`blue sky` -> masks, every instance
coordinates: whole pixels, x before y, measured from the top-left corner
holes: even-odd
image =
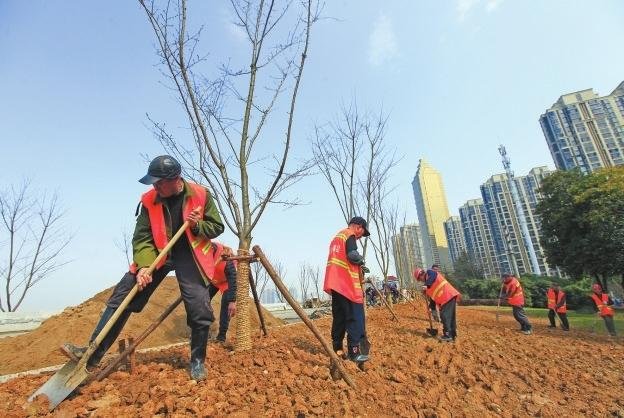
[[[624,36],[624,1],[461,0],[460,1],[390,1],[329,1],[324,10],[327,18],[314,27],[294,128],[296,157],[308,157],[313,125],[331,120],[342,103],[356,97],[360,107],[377,110],[383,107],[389,114],[387,138],[402,159],[391,176],[408,221],[417,221],[410,183],[420,158],[425,158],[442,173],[452,214],[468,199],[479,197],[479,185],[502,169],[496,146],[504,142],[518,176],[539,165],[554,166],[537,120],[562,94],[593,87],[600,95],[609,94],[624,78],[624,55],[620,44]],[[56,310],[79,303],[118,281],[125,269],[125,257],[115,245],[124,230],[133,230],[135,204],[145,188],[136,181],[147,170],[143,155],[155,156],[163,152],[147,127],[146,113],[184,131],[185,121],[173,94],[162,85],[150,27],[137,2],[28,1],[0,1],[0,144],[4,158],[0,178],[2,190],[28,177],[36,190],[57,191],[67,212],[66,222],[76,236],[65,254],[73,262],[34,288],[21,310]],[[329,240],[342,225],[340,213],[319,175],[302,181],[292,191],[310,204],[285,211],[278,207],[267,211],[253,238],[273,259],[282,261],[287,267],[286,280],[294,284],[300,262],[324,266]],[[244,54],[238,34],[233,31],[227,1],[205,3],[191,2],[190,12],[198,11],[207,25],[207,47],[213,64]],[[222,241],[236,245],[229,232]]]

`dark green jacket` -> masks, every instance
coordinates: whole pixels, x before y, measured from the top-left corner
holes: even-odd
[[[137,218],[132,242],[133,250],[133,259],[136,264],[138,269],[149,266],[157,257],[158,251],[153,240],[148,211],[145,207],[141,206],[141,211]],[[203,219],[197,225],[193,231],[194,235],[211,239],[215,238],[224,232],[224,225],[212,197],[208,191]],[[171,238],[176,231],[171,232],[171,218],[167,206],[163,204],[163,209],[168,238]],[[186,199],[193,192],[185,180],[184,183],[184,199],[183,208],[186,203]],[[156,202],[160,200],[160,196],[156,196]],[[185,236],[179,239],[189,239]]]

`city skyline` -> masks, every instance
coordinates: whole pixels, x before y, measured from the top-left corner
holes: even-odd
[[[560,95],[589,88],[604,94],[622,82],[623,56],[614,53],[624,35],[624,3],[614,0],[599,3],[554,1],[535,3],[503,1],[486,7],[486,2],[398,2],[326,3],[323,17],[313,29],[293,127],[294,143],[287,170],[308,159],[314,127],[334,120],[342,104],[355,100],[363,111],[384,111],[388,116],[387,131],[388,149],[396,152],[398,163],[389,174],[394,188],[388,203],[396,201],[407,225],[417,220],[411,184],[419,158],[424,158],[442,174],[449,207],[454,215],[463,203],[479,196],[479,185],[500,169],[497,145],[505,144],[518,174],[539,166],[554,167],[538,118]],[[127,268],[126,254],[116,246],[124,232],[132,233],[136,204],[146,188],[136,181],[144,175],[149,159],[164,152],[151,130],[148,118],[165,124],[185,144],[193,139],[185,116],[162,74],[154,48],[155,38],[138,3],[115,0],[85,6],[83,2],[68,0],[60,3],[0,1],[0,47],[3,51],[0,79],[3,150],[7,156],[1,180],[4,189],[29,178],[35,196],[57,192],[66,215],[66,230],[74,235],[63,260],[71,262],[32,289],[22,308],[26,310],[49,310],[74,305],[115,284]],[[295,283],[300,263],[324,267],[330,238],[345,224],[326,185],[318,175],[307,177],[288,191],[286,197],[300,198],[303,204],[286,210],[278,206],[269,207],[253,234],[253,242],[285,266],[285,280]],[[235,25],[227,3],[198,2],[189,4],[190,31],[204,23],[204,40],[197,52],[206,58],[207,76],[214,76],[222,64],[247,62],[245,39]],[[285,126],[273,126],[265,144],[270,159],[272,144],[282,140]],[[586,25],[586,21],[601,22],[590,30],[570,31],[570,25]],[[236,238],[227,230],[218,240],[236,247]],[[305,239],[292,239],[292,231],[300,231]],[[372,254],[366,261],[378,275]]]

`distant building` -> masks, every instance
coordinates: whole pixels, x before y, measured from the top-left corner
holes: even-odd
[[[424,264],[428,266],[435,263],[440,265],[443,270],[451,270],[452,268],[444,226],[444,221],[450,217],[442,179],[440,173],[427,163],[424,159],[420,159],[418,168],[412,184],[422,237],[424,258]]]
[[[461,255],[466,252],[466,244],[459,216],[451,216],[443,224],[448,244],[450,260],[454,264]]]
[[[553,159],[557,168],[563,170],[567,170],[578,167],[584,172],[588,173],[604,167],[610,167],[624,164],[624,81],[609,95],[600,97],[591,89],[566,94],[560,97],[557,102],[540,117],[540,123]]]
[[[533,274],[527,250],[523,241],[517,214],[512,199],[507,174],[496,174],[481,185],[481,192],[500,271],[518,274]],[[535,208],[539,197],[538,190],[541,180],[552,172],[546,167],[533,168],[527,176],[515,176],[514,180],[517,187],[529,230],[530,238],[535,250],[541,272],[548,275],[558,275],[558,271],[546,263],[544,252],[539,241],[539,220],[535,213]]]
[[[482,272],[485,278],[500,277],[501,273],[494,245],[486,211],[485,210],[482,199],[471,199],[459,208],[459,215],[464,234],[466,247],[466,251],[471,260]]]
[[[401,287],[411,287],[412,279],[412,273],[416,266],[421,267],[425,265],[423,261],[422,252],[422,245],[421,231],[419,225],[415,224],[409,224],[401,227],[399,234],[392,237],[394,259],[396,271],[399,281]]]

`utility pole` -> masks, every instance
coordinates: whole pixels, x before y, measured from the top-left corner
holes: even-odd
[[[531,240],[525,216],[514,179],[514,174],[511,169],[510,162],[505,147],[501,144],[498,149],[501,156],[503,165],[507,174],[508,181],[512,199],[516,210],[523,240],[532,265],[532,273],[536,275],[541,275],[540,270],[534,247]]]

